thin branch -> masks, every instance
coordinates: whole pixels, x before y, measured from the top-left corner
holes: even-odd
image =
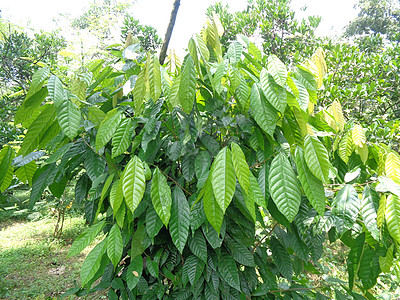
[[[184,191],[189,195],[192,196],[192,193],[191,193],[184,188],[174,179],[168,175],[160,169],[161,173],[162,173],[171,180]]]
[[[258,246],[268,237],[270,236],[278,224],[278,222],[276,222],[271,230],[265,235],[264,236],[263,238],[258,241],[257,242],[251,252],[251,254],[253,254]]]

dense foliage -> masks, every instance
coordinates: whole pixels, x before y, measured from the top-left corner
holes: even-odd
[[[105,237],[87,256],[81,269],[81,285],[70,291],[81,296],[89,293],[94,282],[101,277],[96,289],[107,289],[109,298],[174,299],[310,299],[329,299],[333,293],[341,300],[345,293],[358,299],[374,299],[370,292],[381,273],[400,269],[397,253],[400,240],[400,156],[387,146],[366,140],[365,129],[358,123],[347,122],[339,102],[335,100],[327,106],[317,95],[323,84],[326,67],[323,50],[319,48],[309,61],[288,69],[276,55],[262,52],[244,36],[229,44],[227,51],[223,53],[218,22],[214,17],[200,34],[189,40],[189,52],[180,67],[169,73],[153,54],[136,53],[138,44],[112,51],[118,59],[128,65],[121,71],[99,59],[78,72],[73,86],[67,87],[46,66],[35,73],[24,102],[17,113],[15,122],[28,129],[20,149],[5,145],[0,152],[0,191],[5,191],[16,177],[32,186],[30,205],[34,206],[47,188],[56,198],[62,198],[68,183],[75,184],[75,203],[85,204],[85,219],[92,225],[71,247],[69,255],[78,254],[103,231]],[[351,249],[346,262],[349,278],[347,285],[323,278],[316,287],[308,274],[319,274],[318,264],[326,237],[332,242],[339,239]],[[35,162],[48,155],[41,166]]]

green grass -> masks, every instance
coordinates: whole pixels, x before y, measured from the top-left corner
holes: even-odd
[[[79,286],[79,273],[81,265],[85,257],[94,245],[86,249],[78,256],[67,258],[67,252],[74,239],[85,229],[84,219],[80,217],[69,217],[65,220],[63,233],[60,239],[54,239],[53,236],[54,227],[56,223],[56,219],[44,219],[35,221],[7,220],[0,223],[0,299],[52,299],[59,296],[70,288],[74,287],[74,280]],[[94,299],[102,299],[101,294],[97,294]]]

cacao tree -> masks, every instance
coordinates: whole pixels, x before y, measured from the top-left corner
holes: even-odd
[[[5,145],[0,152],[0,187],[3,192],[15,176],[32,186],[30,206],[39,200],[46,188],[56,197],[62,197],[67,183],[75,184],[75,202],[85,204],[85,217],[90,226],[71,246],[68,256],[77,255],[103,232],[103,237],[88,255],[82,265],[80,285],[71,290],[69,294],[85,295],[95,290],[106,290],[110,299],[328,299],[334,296],[338,299],[375,299],[370,291],[380,274],[400,270],[397,254],[400,237],[400,159],[398,154],[383,144],[373,144],[366,139],[363,126],[346,122],[339,101],[334,101],[326,107],[320,107],[316,91],[322,87],[326,66],[322,49],[318,49],[308,61],[289,70],[276,56],[261,51],[243,35],[223,53],[219,39],[222,33],[217,23],[211,20],[201,33],[190,39],[187,54],[180,68],[170,74],[151,53],[135,58],[129,51],[137,48],[134,44],[117,55],[118,59],[130,57],[140,68],[118,70],[100,60],[91,64],[78,75],[79,84],[67,87],[45,67],[36,72],[25,100],[16,115],[16,122],[28,129],[20,150]],[[348,283],[323,278],[317,286],[307,274],[321,274],[318,262],[323,252],[323,243],[339,239],[350,248],[347,259]],[[47,157],[42,165],[37,165],[36,159]]]

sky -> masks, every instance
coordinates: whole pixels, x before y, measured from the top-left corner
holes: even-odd
[[[90,0],[0,0],[1,17],[8,20],[13,23],[25,27],[27,26],[37,30],[42,29],[48,31],[52,29],[56,29],[56,25],[52,20],[58,17],[59,13],[69,14],[73,17],[79,16],[89,6]],[[291,4],[296,13],[296,17],[306,17],[309,15],[318,15],[322,17],[322,21],[318,29],[317,34],[324,35],[337,35],[348,22],[356,17],[357,11],[353,8],[357,0],[292,0]],[[217,1],[213,0],[181,0],[181,3],[170,44],[170,48],[179,50],[187,47],[187,43],[194,32],[199,32],[205,21],[205,12],[208,6]],[[133,6],[133,16],[139,19],[142,24],[154,26],[157,29],[160,37],[164,37],[169,20],[173,2],[173,0],[136,0]],[[222,0],[223,3],[227,3],[232,11],[243,10],[246,6],[247,0]],[[305,11],[300,8],[308,7]]]

